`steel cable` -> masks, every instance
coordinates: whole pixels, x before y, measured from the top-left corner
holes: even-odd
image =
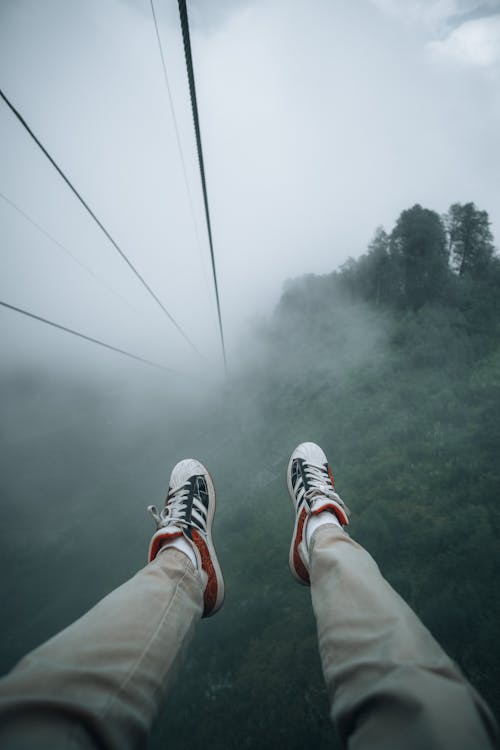
[[[190,38],[188,14],[185,0],[178,0],[178,4],[180,17],[189,87],[198,157],[204,204],[212,267],[217,308],[222,351],[226,375],[227,373],[227,362],[222,321],[221,309],[213,244],[210,215],[203,155],[196,91]]]
[[[152,361],[119,348],[60,324],[38,315],[8,303],[4,301],[0,300],[0,305],[6,308],[33,319],[78,337],[138,361],[168,372],[178,374],[175,370],[170,369],[159,363]]]
[[[132,271],[156,302],[171,322],[182,336],[199,356],[203,356],[195,345],[168,311],[158,297],[125,254],[80,194],[37,137],[19,112],[10,101],[0,88],[0,96],[18,120],[23,126],[59,174],[66,184],[84,207]]]

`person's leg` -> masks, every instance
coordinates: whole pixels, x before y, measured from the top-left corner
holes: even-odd
[[[496,726],[489,709],[411,610],[385,580],[370,555],[348,536],[341,526],[347,523],[346,508],[334,490],[333,479],[323,452],[313,444],[303,444],[292,455],[289,471],[292,498],[298,512],[290,558],[293,575],[304,583],[310,582],[313,606],[317,622],[319,647],[325,679],[331,702],[331,715],[343,744],[351,750],[399,750],[490,749],[495,746]],[[292,476],[292,465],[298,458],[300,462]]]
[[[0,747],[12,750],[75,748],[99,748],[127,750],[144,747],[159,706],[197,622],[203,616],[214,614],[223,603],[224,585],[211,537],[215,498],[212,481],[202,465],[191,460],[177,465],[172,474],[165,509],[156,516],[159,527],[150,544],[149,564],[134,577],[110,594],[79,620],[25,657],[0,683]]]
[[[448,748],[474,750],[494,747],[495,727],[488,708],[409,607],[384,579],[371,556],[354,541],[338,526],[329,523],[318,528],[312,537],[309,553],[312,602],[317,622],[319,646],[325,679],[332,707],[332,717],[344,742],[350,748],[429,750]]]
[[[25,657],[10,674],[0,681],[0,747],[10,748],[89,747],[130,748],[143,746],[161,698],[181,653],[202,613],[203,593],[201,577],[186,555],[175,549],[167,549],[135,576],[110,594],[79,620]]]

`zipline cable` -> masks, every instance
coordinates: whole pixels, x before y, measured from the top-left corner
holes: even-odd
[[[137,311],[130,302],[117,291],[110,286],[75,255],[48,232],[22,209],[0,191],[0,198],[9,205],[51,242],[72,258],[74,262],[78,264],[83,269],[93,278],[110,292],[119,298],[129,307],[137,312]]]
[[[59,174],[66,184],[91,216],[108,239],[142,284],[157,303],[168,318],[182,336],[199,356],[203,356],[191,340],[168,311],[160,300],[110,234],[80,194],[37,137],[19,112],[10,101],[0,88],[0,96],[15,116],[23,126]]]
[[[129,352],[119,348],[57,323],[23,309],[15,306],[4,301],[0,300],[0,305],[6,308],[33,319],[41,322],[58,329],[123,355],[135,360],[165,371],[176,374],[180,374],[175,371],[160,364]]]
[[[162,67],[167,96],[174,126],[175,135],[183,173],[185,186],[196,238],[196,241],[202,264],[203,275],[208,289],[208,283],[203,262],[202,250],[200,236],[194,207],[194,203],[188,179],[185,159],[180,136],[180,132],[175,112],[169,81],[164,53],[156,14],[154,4],[154,0],[150,0],[151,8]]]
[[[181,24],[185,56],[194,125],[204,204],[210,250],[218,317],[224,366],[227,376],[227,363],[218,286],[209,208],[203,155],[194,75],[189,28],[189,23],[186,4],[186,0],[178,0],[178,4]]]

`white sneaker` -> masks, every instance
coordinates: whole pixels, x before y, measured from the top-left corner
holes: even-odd
[[[212,479],[207,469],[196,459],[185,459],[177,464],[172,472],[164,508],[159,512],[155,506],[148,507],[157,524],[157,530],[151,540],[148,557],[148,563],[154,559],[165,541],[183,537],[193,550],[199,570],[204,570],[208,578],[204,593],[204,605],[203,618],[215,614],[222,605],[224,598],[224,582],[220,566],[212,540],[212,527],[216,504],[215,490]]]
[[[316,516],[326,511],[334,514],[341,526],[348,525],[349,510],[335,490],[333,475],[325,454],[319,446],[311,442],[301,443],[293,452],[288,465],[287,476],[287,482],[288,490],[294,506],[296,517],[289,556],[289,566],[293,576],[302,584],[309,585],[308,559],[305,533],[307,521],[310,516]]]

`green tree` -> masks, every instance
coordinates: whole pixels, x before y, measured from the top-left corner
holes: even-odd
[[[477,209],[473,201],[465,204],[456,203],[452,204],[445,218],[449,241],[449,247],[452,259],[452,263],[460,276],[468,274],[473,278],[483,278],[490,267],[494,253],[493,238],[490,228],[490,223],[488,213]]]
[[[402,212],[391,235],[390,244],[391,258],[397,269],[397,282],[400,301],[406,307],[417,309],[427,302],[434,301],[440,297],[449,273],[448,262],[449,255],[447,247],[445,227],[439,215],[435,212],[417,205]]]
[[[390,237],[381,225],[376,229],[373,239],[368,247],[368,251],[357,260],[350,258],[341,268],[337,275],[344,289],[348,291],[352,299],[361,299],[372,302],[376,306],[382,306],[389,303],[394,299],[397,282],[390,254]]]
[[[393,264],[391,264],[390,251],[390,240],[389,236],[381,226],[377,228],[373,239],[369,246],[368,259],[368,271],[371,278],[371,291],[370,297],[377,306],[388,302],[393,298],[395,290],[395,278]]]

